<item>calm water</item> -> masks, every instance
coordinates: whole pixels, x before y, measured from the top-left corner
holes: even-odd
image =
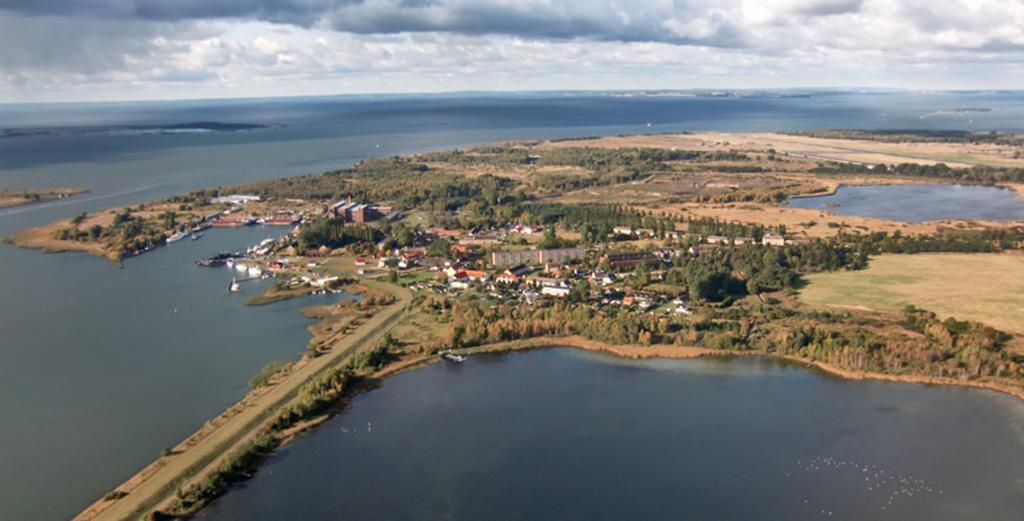
[[[843,186],[834,194],[828,196],[797,198],[790,201],[790,206],[826,210],[845,215],[853,215],[911,222],[956,219],[970,219],[1004,221],[1015,220],[1024,220],[1024,198],[1012,190],[993,187],[937,184],[927,185]]]
[[[200,517],[212,521],[292,519],[317,520],[350,519],[399,520],[421,519],[572,520],[624,519],[805,520],[1019,520],[1024,504],[1024,404],[983,391],[873,382],[849,382],[765,359],[633,362],[565,349],[524,354],[473,357],[463,365],[436,365],[389,379],[381,388],[355,398],[347,411],[280,452],[249,481],[230,492]]]
[[[225,289],[233,274],[228,268],[199,268],[191,260],[211,253],[214,246],[238,249],[284,230],[250,228],[234,230],[212,230],[200,241],[182,241],[126,262],[123,270],[105,260],[81,255],[43,255],[32,251],[5,249],[5,267],[15,270],[3,279],[6,315],[3,324],[4,345],[0,352],[0,407],[6,418],[0,437],[8,445],[0,455],[0,519],[65,519],[82,503],[130,475],[164,448],[175,444],[245,394],[248,380],[269,360],[296,359],[310,337],[298,308],[340,298],[320,295],[256,308],[244,306],[244,299],[259,292],[268,281],[243,282],[244,293],[230,296]]]
[[[243,394],[247,380],[269,361],[294,357],[305,348],[307,321],[294,312],[300,301],[252,309],[224,295],[225,273],[192,267],[193,258],[255,242],[274,232],[256,229],[210,233],[201,241],[180,243],[127,262],[123,271],[103,260],[78,254],[48,255],[0,244],[0,332],[0,407],[7,420],[0,432],[0,511],[12,519],[66,519],[147,463],[164,447],[175,443]],[[817,94],[734,98],[625,98],[576,93],[352,97],[96,104],[0,105],[0,128],[138,125],[166,125],[185,122],[265,123],[284,127],[254,132],[190,134],[142,134],[99,132],[0,139],[0,188],[69,186],[91,188],[91,194],[37,206],[0,210],[0,236],[97,208],[133,204],[197,188],[321,171],[368,157],[468,145],[502,139],[559,137],[707,129],[729,131],[827,128],[906,128],[1019,130],[1024,119],[1024,93],[967,93],[947,94],[826,92]],[[994,109],[967,117],[934,115],[938,110],[968,106]]]

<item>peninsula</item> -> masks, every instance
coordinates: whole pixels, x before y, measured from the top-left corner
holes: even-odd
[[[78,519],[174,518],[191,516],[236,482],[246,479],[272,450],[337,412],[352,393],[371,388],[385,376],[440,359],[481,352],[568,345],[631,357],[774,356],[809,363],[843,376],[983,387],[1023,397],[1024,387],[1024,315],[1011,312],[1023,306],[1024,222],[1012,219],[904,222],[789,206],[790,198],[831,194],[849,185],[973,185],[1021,190],[1024,175],[1019,136],[998,136],[821,132],[812,134],[674,134],[502,143],[468,149],[366,160],[339,171],[199,191],[134,207],[105,210],[16,234],[9,239],[20,246],[85,252],[120,259],[227,226],[282,225],[292,229],[280,239],[204,262],[274,276],[275,282],[252,305],[342,288],[364,296],[362,300],[306,310],[319,320],[309,348],[299,361],[269,365],[248,397],[82,513]],[[948,265],[963,273],[984,273],[965,288],[937,266]],[[936,291],[960,295],[955,304],[935,298]]]
[[[87,192],[89,190],[78,188],[44,188],[42,189],[24,189],[20,190],[6,189],[0,189],[0,208],[5,208],[9,207],[33,204],[60,199]]]

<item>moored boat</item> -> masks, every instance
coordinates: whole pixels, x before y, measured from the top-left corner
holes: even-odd
[[[169,244],[179,241],[189,236],[190,232],[179,232],[172,235],[166,239],[166,243]]]
[[[468,358],[465,356],[457,354],[450,351],[443,351],[439,353],[442,358],[449,361],[459,363],[463,362]]]

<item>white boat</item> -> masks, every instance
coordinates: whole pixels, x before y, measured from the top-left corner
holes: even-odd
[[[235,263],[234,259],[230,259],[230,258],[225,261],[225,265],[230,268],[233,268]]]
[[[248,271],[249,267],[245,264],[244,263],[236,262],[234,268],[238,271],[243,272]]]
[[[231,293],[235,292],[239,292],[241,291],[241,287],[239,283],[238,284],[237,279],[233,278],[230,284],[228,289]]]
[[[195,232],[191,233],[191,240],[195,241],[196,240],[200,239],[204,234],[203,232]]]
[[[454,362],[460,363],[465,361],[467,357],[453,353],[449,351],[444,351],[439,354],[443,359]]]
[[[261,268],[257,266],[253,266],[248,268],[248,274],[253,277],[260,277],[263,273]]]
[[[187,237],[191,232],[179,232],[172,235],[166,239],[166,243],[169,244],[179,241]]]

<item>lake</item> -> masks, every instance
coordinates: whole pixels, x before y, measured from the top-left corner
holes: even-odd
[[[1001,221],[1024,220],[1024,199],[1016,192],[1010,189],[987,186],[941,184],[909,184],[901,185],[842,186],[833,194],[824,196],[793,198],[788,203],[793,207],[825,210],[840,214],[912,222],[943,220],[986,220]]]
[[[135,204],[195,189],[335,169],[365,158],[463,146],[498,140],[697,130],[744,131],[828,128],[897,128],[1020,130],[1024,116],[1024,92],[914,93],[902,92],[802,91],[728,97],[631,98],[580,92],[366,96],[113,103],[0,104],[0,127],[11,129],[48,127],[49,131],[0,138],[0,188],[82,186],[91,193],[34,206],[0,210],[0,236],[98,208]],[[193,267],[194,258],[258,242],[275,230],[214,230],[198,242],[183,241],[127,261],[123,270],[105,260],[78,254],[48,255],[0,244],[0,332],[0,407],[8,416],[0,435],[0,511],[12,519],[61,520],[72,516],[242,396],[251,377],[270,361],[296,358],[308,342],[308,323],[295,309],[316,300],[285,302],[262,308],[244,307],[243,298],[226,296],[226,273]],[[261,131],[183,133],[124,130],[196,122],[269,125]],[[945,108],[982,106],[993,110],[968,117],[936,114]]]
[[[438,364],[390,378],[379,388],[354,398],[348,410],[275,454],[253,479],[233,489],[200,516],[203,520],[462,519],[538,520],[693,519],[737,520],[776,519],[1018,520],[1024,505],[1024,402],[985,391],[906,384],[846,381],[792,364],[765,358],[631,361],[565,348],[507,355],[478,355],[461,364]]]

